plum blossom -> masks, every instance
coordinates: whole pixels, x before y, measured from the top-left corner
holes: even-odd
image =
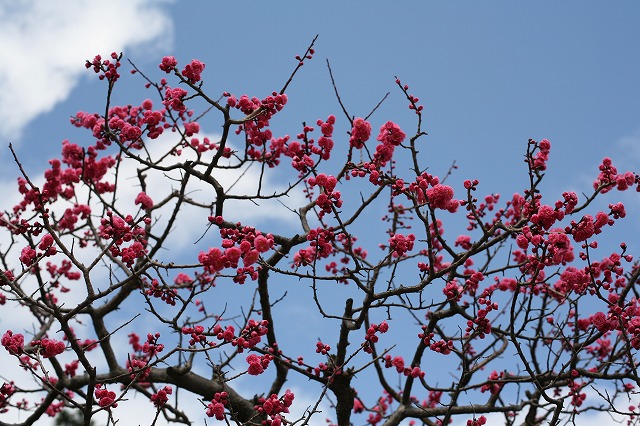
[[[359,117],[353,120],[353,124],[351,132],[350,143],[351,146],[357,149],[361,149],[366,141],[370,138],[371,131],[372,129],[370,123],[363,119]]]
[[[178,63],[174,56],[164,56],[159,66],[159,67],[163,72],[169,73],[174,70]]]
[[[137,196],[135,200],[136,205],[140,204],[143,209],[148,210],[152,208],[154,204],[152,199],[144,192],[140,192]]]
[[[21,334],[15,334],[9,329],[2,337],[0,342],[10,354],[15,355],[19,355],[23,353],[24,347],[24,336]]]
[[[186,65],[182,72],[183,76],[187,78],[190,83],[194,84],[201,80],[201,74],[205,67],[205,64],[198,60],[194,59],[190,63]]]
[[[436,208],[445,210],[450,208],[453,203],[452,199],[453,199],[454,192],[453,188],[447,185],[438,184],[433,187],[427,190],[426,192],[430,205]]]

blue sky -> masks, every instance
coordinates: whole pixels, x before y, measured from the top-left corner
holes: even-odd
[[[290,103],[274,122],[274,128],[282,134],[297,134],[303,120],[311,123],[332,113],[345,125],[330,84],[325,59],[329,59],[343,100],[351,114],[364,117],[388,91],[390,96],[372,118],[374,128],[391,119],[411,132],[415,121],[394,81],[398,75],[423,105],[427,133],[423,150],[432,174],[443,174],[454,160],[459,167],[451,182],[478,177],[482,192],[514,193],[526,186],[526,172],[522,160],[528,138],[551,140],[552,147],[547,186],[555,198],[566,190],[589,191],[601,159],[607,154],[623,169],[640,169],[640,57],[636,51],[640,40],[640,2],[541,1],[536,3],[484,1],[435,2],[421,1],[228,2],[125,0],[98,2],[68,1],[63,7],[44,1],[0,4],[0,126],[0,183],[3,193],[13,187],[18,172],[6,147],[11,141],[30,172],[42,170],[48,159],[58,154],[63,138],[81,142],[88,135],[68,125],[68,118],[76,112],[101,110],[104,100],[104,86],[83,65],[85,59],[117,50],[154,76],[161,57],[171,53],[183,64],[196,57],[206,63],[204,88],[217,95],[224,91],[261,97],[280,89],[295,65],[294,56],[302,52],[317,33],[316,56],[304,66],[288,91]],[[148,97],[139,78],[125,75],[116,90],[116,101],[135,104]],[[201,121],[204,131],[217,132],[218,121]],[[629,206],[637,218],[638,202]]]

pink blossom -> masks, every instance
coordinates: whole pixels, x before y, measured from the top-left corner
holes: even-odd
[[[102,388],[102,384],[97,384],[95,387],[95,396],[98,400],[98,406],[103,407],[115,408],[119,405],[115,402],[116,396],[115,392],[106,390],[108,389]]]
[[[236,247],[230,247],[225,250],[224,255],[227,261],[232,263],[231,264],[235,266],[233,267],[237,266],[239,260],[242,254],[242,252],[240,248]]]
[[[575,257],[571,243],[567,235],[561,232],[553,232],[549,234],[548,241],[548,251],[551,259],[550,264],[558,265],[561,264],[565,264],[573,261]]]
[[[222,403],[214,402],[212,400],[212,402],[208,404],[207,408],[206,413],[208,417],[214,417],[214,415],[217,420],[224,420],[224,411],[225,409],[223,404]]]
[[[140,204],[143,209],[148,210],[152,208],[154,204],[151,198],[144,192],[140,192],[137,196],[135,200],[136,205]]]
[[[184,124],[185,134],[186,136],[190,137],[197,133],[199,133],[200,129],[200,127],[199,123],[195,122],[189,122]]]
[[[529,242],[526,236],[522,234],[519,234],[516,238],[516,243],[520,249],[525,250],[528,248]]]
[[[451,205],[454,193],[453,188],[447,185],[438,184],[433,187],[427,190],[426,192],[430,205],[434,208],[444,209],[448,209]]]
[[[43,349],[41,352],[44,358],[50,358],[58,355],[63,353],[66,346],[64,342],[46,338],[41,340],[32,342],[32,346],[39,346]]]
[[[202,252],[198,255],[198,259],[202,265],[206,267],[209,271],[213,273],[221,271],[224,267],[225,259],[223,254],[221,250],[217,248],[211,248],[208,253]]]
[[[173,391],[170,386],[166,386],[151,396],[150,400],[155,406],[159,408],[164,406],[168,401],[168,395],[171,395]]]
[[[186,65],[182,72],[183,76],[187,78],[190,83],[194,84],[201,80],[201,74],[205,67],[205,64],[198,60],[193,59],[190,64]]]
[[[177,61],[174,56],[164,56],[161,63],[159,66],[160,69],[165,72],[168,73],[175,69],[176,66],[178,62]]]
[[[38,246],[39,250],[45,250],[52,246],[53,242],[54,244],[54,239],[52,235],[48,234],[47,234],[42,237],[42,238]]]
[[[370,138],[371,131],[372,129],[370,124],[362,118],[357,118],[353,120],[353,126],[351,131],[350,144],[353,147],[357,149],[361,149],[366,141]]]
[[[389,121],[380,127],[380,132],[377,138],[378,141],[394,146],[400,145],[404,140],[406,136],[405,134],[396,123],[391,122],[393,121]]]
[[[270,249],[274,242],[270,242],[265,236],[259,235],[254,240],[254,246],[260,253],[264,253],[270,250]]]
[[[617,189],[621,191],[623,191],[627,189],[632,186],[635,182],[635,176],[633,172],[625,172],[625,173],[616,177],[616,181]]]
[[[190,284],[194,281],[193,280],[190,276],[184,273],[178,273],[175,278],[174,281],[175,284],[180,285]]]
[[[31,266],[35,261],[37,256],[36,250],[32,248],[27,246],[28,247],[24,247],[21,251],[20,260],[23,264],[27,266]]]
[[[607,331],[607,327],[608,323],[606,314],[602,312],[596,312],[591,318],[593,324],[599,331],[603,332]]]
[[[595,232],[595,227],[593,217],[589,215],[585,215],[580,222],[576,224],[576,223],[572,221],[573,229],[570,229],[574,239],[576,242],[580,242],[584,241],[593,236]]]
[[[459,235],[455,241],[454,245],[460,247],[464,250],[468,250],[472,247],[471,238],[470,236],[466,235]]]
[[[413,249],[415,239],[416,239],[414,234],[409,234],[405,236],[401,234],[395,234],[388,240],[391,251],[394,257],[402,257],[407,252]]]
[[[246,267],[253,264],[258,260],[259,256],[259,252],[256,250],[251,250],[245,254],[243,258],[243,263],[245,267]]]
[[[163,101],[163,105],[176,111],[181,112],[186,111],[186,107],[182,100],[187,94],[186,90],[179,88],[171,88],[167,87],[165,93],[165,100]]]
[[[538,225],[542,226],[546,230],[550,229],[554,224],[557,220],[561,220],[564,216],[563,212],[555,211],[551,206],[545,205],[540,207],[537,213],[531,216],[531,222]]]
[[[15,334],[9,329],[3,336],[0,342],[10,354],[15,355],[19,355],[23,352],[24,348],[24,336],[21,334]]]
[[[262,361],[260,357],[254,354],[250,354],[246,359],[246,360],[249,365],[248,369],[247,371],[249,375],[259,375],[263,373],[264,372],[264,368],[262,364]]]

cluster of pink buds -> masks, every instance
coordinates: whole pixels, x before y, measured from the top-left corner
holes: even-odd
[[[271,361],[274,357],[270,354],[266,354],[262,356],[259,356],[255,354],[250,354],[246,359],[249,366],[247,371],[249,375],[259,375],[263,373],[266,369]]]
[[[402,85],[401,80],[396,77],[395,83],[399,86],[409,101],[409,109],[415,111],[416,115],[421,115],[422,109],[423,111],[423,106],[418,104],[419,98],[416,97],[408,92],[410,86],[406,85]]]
[[[122,54],[118,54],[114,52],[111,54],[111,58],[114,62],[107,60],[102,60],[102,57],[100,55],[96,55],[92,61],[87,60],[85,65],[87,69],[93,67],[94,72],[99,75],[99,80],[107,79],[111,83],[115,82],[120,76],[117,70],[121,65],[120,61],[122,57]]]
[[[280,426],[282,423],[281,413],[289,413],[289,407],[291,406],[294,399],[294,395],[288,388],[282,397],[279,397],[275,394],[270,395],[268,398],[260,397],[258,403],[255,407],[256,411],[267,414],[271,418],[265,426]]]
[[[97,384],[95,387],[95,396],[98,400],[98,405],[109,410],[112,408],[116,408],[119,404],[116,402],[116,396],[115,392],[107,390],[107,389],[102,387],[102,384]]]
[[[173,393],[173,389],[169,386],[165,386],[152,395],[150,399],[153,404],[158,408],[162,408],[168,401],[168,396]]]
[[[385,333],[389,330],[388,322],[384,321],[379,324],[372,323],[369,327],[366,332],[365,338],[365,342],[363,344],[363,348],[365,352],[369,353],[373,352],[370,345],[377,342],[379,339],[377,333]]]

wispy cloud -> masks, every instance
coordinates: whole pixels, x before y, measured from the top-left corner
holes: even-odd
[[[0,91],[0,136],[11,136],[14,141],[18,138],[28,123],[40,114],[50,111],[56,104],[65,100],[84,73],[82,62],[100,52],[122,51],[136,46],[171,42],[173,23],[165,7],[167,1],[143,0],[112,0],[108,2],[98,2],[83,0],[71,0],[64,2],[53,2],[46,0],[4,2],[0,4]]]

